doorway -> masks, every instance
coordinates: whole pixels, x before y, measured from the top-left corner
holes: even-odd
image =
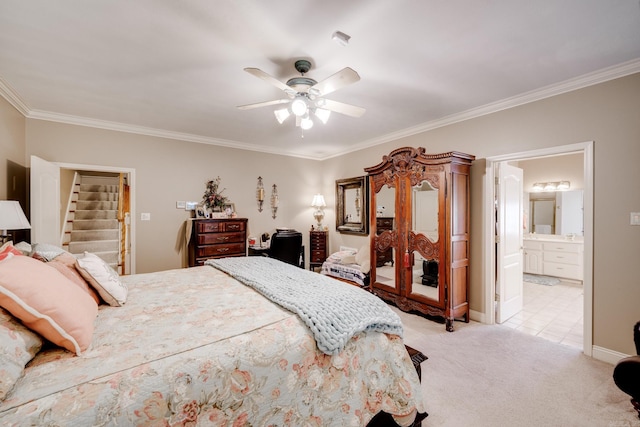
[[[130,217],[135,219],[135,169],[120,167],[101,166],[55,162],[49,162],[36,156],[31,156],[30,181],[30,205],[32,228],[32,241],[47,242],[54,244],[61,242],[61,223],[60,219],[61,205],[60,189],[61,183],[60,171],[64,170],[114,174],[125,174],[129,185]],[[128,244],[128,274],[135,274],[136,270],[135,258],[135,221],[130,221],[130,230]],[[51,205],[57,208],[51,209]]]
[[[580,143],[494,157],[487,159],[485,179],[486,191],[485,203],[484,244],[486,258],[486,265],[494,267],[485,269],[485,291],[486,323],[491,324],[496,323],[495,310],[496,278],[498,265],[494,248],[499,238],[496,237],[495,224],[496,219],[495,192],[494,184],[496,177],[495,170],[498,163],[518,161],[569,154],[582,153],[583,157],[584,231],[584,238],[582,258],[583,279],[582,283],[583,299],[582,303],[583,325],[583,338],[582,347],[584,354],[592,356],[592,347],[593,315],[592,311],[593,289],[592,261],[593,257],[593,142]]]

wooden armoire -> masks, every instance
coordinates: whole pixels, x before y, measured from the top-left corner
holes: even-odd
[[[391,250],[395,261],[391,266],[371,264],[370,290],[383,299],[392,303],[404,311],[416,311],[425,315],[439,317],[445,320],[447,331],[453,331],[453,319],[469,320],[469,230],[470,166],[475,156],[457,152],[426,154],[424,148],[403,147],[393,151],[377,165],[365,169],[368,175],[370,188],[370,224],[370,241],[371,259],[375,261],[380,253],[387,253]],[[381,214],[387,217],[393,216],[393,229],[377,230],[378,218]]]

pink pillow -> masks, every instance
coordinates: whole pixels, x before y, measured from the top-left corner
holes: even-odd
[[[37,332],[50,341],[79,355],[90,346],[98,309],[96,302],[85,292],[55,269],[46,264],[26,256],[14,256],[0,262],[0,305],[19,319],[30,329]]]
[[[100,304],[101,301],[95,289],[91,287],[87,281],[82,277],[76,268],[76,256],[66,252],[57,256],[46,265],[52,266],[84,291],[88,293],[96,302],[96,304]]]
[[[0,262],[10,256],[8,255],[10,254],[22,256],[23,256],[23,253],[17,249],[16,249],[10,244],[8,244],[3,246],[2,251],[0,251]]]

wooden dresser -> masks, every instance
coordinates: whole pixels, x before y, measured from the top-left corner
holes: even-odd
[[[393,250],[391,247],[384,251],[380,251],[376,252],[376,266],[380,267],[388,263],[390,263],[392,267],[394,264],[393,254]],[[384,231],[389,231],[393,230],[394,224],[394,217],[376,217],[376,228],[378,235]]]
[[[207,259],[234,256],[246,256],[247,250],[247,218],[234,218],[230,219],[193,219],[192,228],[189,244],[189,267],[202,265]]]
[[[309,264],[310,270],[312,270],[317,267],[321,267],[324,262],[328,256],[328,231],[310,231],[310,260]]]

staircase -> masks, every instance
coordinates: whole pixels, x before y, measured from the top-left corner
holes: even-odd
[[[103,176],[77,175],[66,223],[63,245],[67,251],[77,256],[81,255],[86,251],[96,254],[118,272],[119,248],[119,224],[117,219],[118,205],[118,188],[119,180],[118,176]]]

